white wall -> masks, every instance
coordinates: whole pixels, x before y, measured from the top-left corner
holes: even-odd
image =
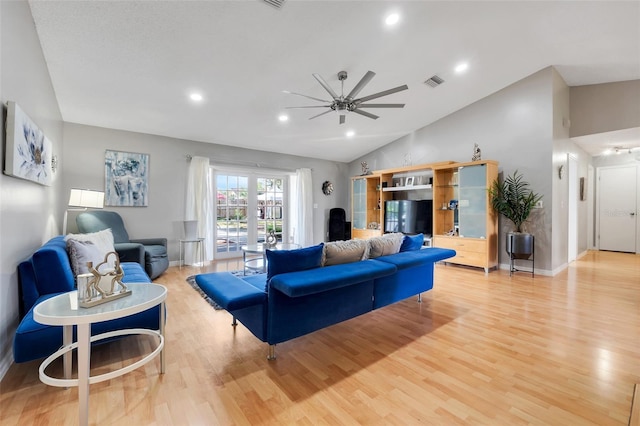
[[[570,91],[571,103],[571,137],[575,137],[631,128],[640,127],[640,80],[627,81],[572,87]]]
[[[60,187],[60,171],[54,175],[53,185],[49,187],[0,174],[0,378],[4,375],[13,359],[11,351],[13,336],[19,320],[18,309],[19,298],[18,294],[17,265],[31,254],[33,250],[58,233],[58,225],[61,216]],[[2,59],[0,66],[0,96],[3,106],[2,140],[5,140],[4,118],[6,114],[6,101],[16,101],[25,112],[44,132],[53,144],[54,153],[59,155],[63,138],[61,116],[32,19],[27,1],[0,1],[0,50]],[[4,148],[0,155],[4,161]]]
[[[569,139],[570,129],[573,123],[569,118],[573,107],[570,103],[570,90],[558,72],[553,69],[553,168],[551,176],[553,192],[552,207],[552,245],[553,249],[552,256],[552,271],[558,272],[567,266],[568,261],[569,213],[568,208],[569,186],[569,173],[565,173],[563,179],[559,178],[558,170],[561,165],[568,171],[568,155],[575,157],[578,162],[578,177],[587,178],[589,164],[592,157]],[[578,243],[577,250],[578,256],[587,250],[588,225],[587,221],[588,213],[588,201],[578,201]]]
[[[312,169],[313,189],[313,198],[318,207],[314,212],[313,230],[315,242],[325,241],[329,210],[334,207],[347,208],[350,201],[348,186],[340,184],[348,179],[346,164],[314,159],[185,140],[104,128],[65,123],[64,128],[65,142],[61,160],[63,176],[63,193],[67,195],[70,188],[75,187],[103,190],[105,186],[104,177],[104,161],[105,149],[150,154],[149,207],[106,207],[121,214],[131,238],[164,237],[168,239],[170,260],[178,261],[178,239],[182,236],[188,164],[186,155],[209,157],[212,165],[236,161],[246,168],[248,163],[259,163],[262,167],[294,171],[298,168],[308,167]],[[321,186],[326,179],[334,182],[335,191],[328,197],[322,193]],[[75,231],[75,216],[70,215],[69,232]]]
[[[553,206],[552,170],[553,136],[552,121],[554,104],[552,100],[553,94],[554,69],[548,67],[446,117],[393,142],[350,163],[350,175],[361,174],[360,161],[367,161],[372,170],[403,166],[404,159],[410,157],[412,164],[418,164],[449,160],[464,162],[472,159],[474,142],[481,148],[483,159],[498,160],[501,173],[511,174],[517,169],[530,183],[533,190],[543,195],[544,209],[535,212],[527,229],[536,235],[536,271],[552,274],[551,213]],[[511,228],[511,224],[500,218],[499,254],[502,265],[508,264],[508,257],[504,250],[504,236]]]

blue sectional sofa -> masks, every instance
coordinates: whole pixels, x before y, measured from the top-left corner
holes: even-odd
[[[13,347],[14,362],[18,363],[25,362],[49,356],[62,346],[62,327],[44,325],[36,322],[33,318],[33,308],[40,302],[62,293],[75,290],[75,281],[63,235],[50,240],[32,254],[30,258],[20,263],[18,267],[18,276],[20,287],[20,309],[21,321],[14,336]],[[159,329],[159,305],[146,311],[120,319],[92,324],[91,335],[127,328],[136,328]],[[135,288],[135,283],[151,283],[150,279],[140,264],[132,262],[123,262],[121,265],[125,274],[122,282],[132,284],[131,288]]]
[[[275,345],[349,319],[429,290],[433,287],[434,263],[455,256],[455,250],[435,248],[406,251],[370,259],[322,267],[314,260],[292,272],[291,265],[301,263],[294,257],[300,252],[318,250],[316,246],[299,250],[267,252],[269,273],[239,278],[227,272],[210,273],[197,275],[195,279],[199,287],[213,300],[234,316],[234,326],[237,319],[259,339],[269,344],[269,359],[275,358]],[[281,271],[273,263],[282,260],[285,270]],[[314,258],[318,253],[308,255]]]

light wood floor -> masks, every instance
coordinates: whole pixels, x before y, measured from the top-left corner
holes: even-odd
[[[554,278],[520,273],[511,278],[506,271],[483,272],[453,266],[437,265],[435,289],[424,294],[422,305],[413,298],[277,346],[277,361],[266,361],[267,347],[240,325],[234,333],[229,313],[214,310],[184,281],[186,276],[202,271],[195,267],[172,268],[156,281],[168,287],[167,371],[159,376],[159,360],[120,378],[90,386],[90,423],[104,425],[324,425],[352,424],[445,425],[628,425],[634,385],[640,382],[640,256],[592,251]],[[52,425],[77,423],[77,390],[48,387],[38,380],[39,361],[12,366],[1,384],[0,424]],[[93,348],[92,374],[127,364],[150,348],[149,339],[132,337]],[[207,266],[206,270],[240,269],[237,261]]]

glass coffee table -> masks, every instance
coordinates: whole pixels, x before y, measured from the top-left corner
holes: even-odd
[[[242,272],[246,275],[247,270],[266,272],[266,249],[275,250],[291,250],[300,248],[300,244],[288,243],[279,243],[274,246],[270,247],[262,243],[256,244],[244,245],[241,247],[243,254],[243,261],[244,267]],[[261,255],[261,257],[256,257],[247,259],[247,254],[252,255]]]

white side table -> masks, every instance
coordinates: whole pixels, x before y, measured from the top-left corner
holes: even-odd
[[[197,238],[193,239],[179,239],[179,268],[181,268],[184,263],[184,244],[188,244],[191,243],[195,245],[195,249],[197,253],[199,253],[200,260],[201,262],[201,266],[204,266],[204,248],[203,246],[204,238]]]
[[[89,403],[89,385],[118,377],[144,365],[160,354],[160,370],[162,375],[165,370],[164,343],[165,302],[168,290],[160,284],[129,284],[132,295],[89,308],[79,308],[77,302],[77,291],[62,294],[43,301],[34,308],[34,319],[39,323],[56,326],[63,326],[63,347],[43,361],[39,369],[39,377],[42,382],[49,385],[59,387],[77,386],[79,402],[79,424],[88,425]],[[90,376],[90,362],[91,342],[122,335],[150,335],[158,338],[158,345],[150,354],[134,363],[120,369],[96,376]],[[125,329],[105,333],[90,337],[90,324],[124,317],[144,311],[160,304],[160,330],[138,329]],[[47,366],[63,355],[64,379],[50,377],[45,372]],[[78,379],[71,379],[71,352],[77,347],[78,369]],[[73,326],[77,325],[77,342],[72,344]]]

